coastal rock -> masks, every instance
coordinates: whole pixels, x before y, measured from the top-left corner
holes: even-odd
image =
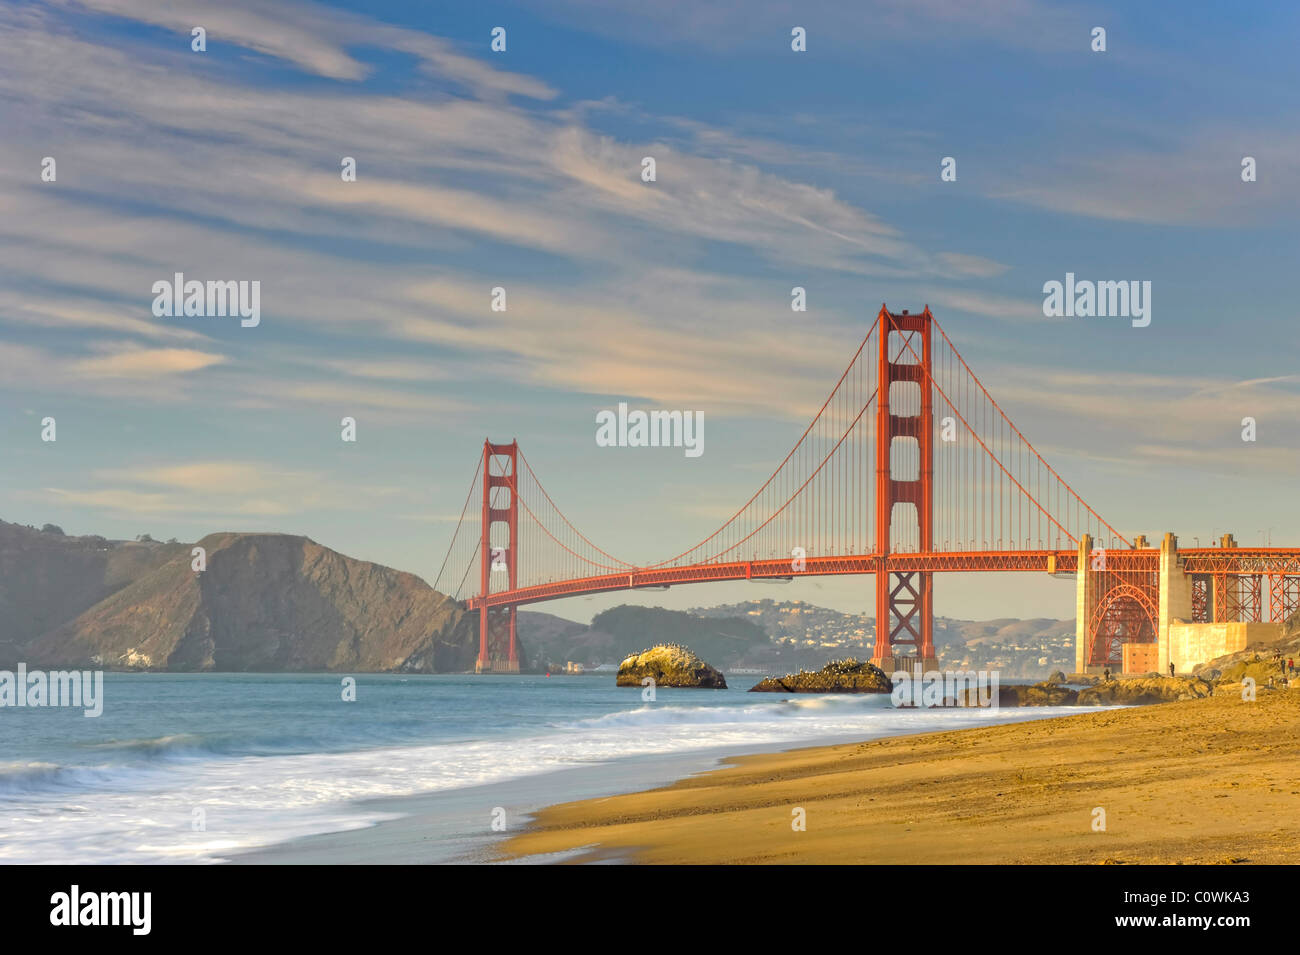
[[[1076,704],[1079,700],[1079,691],[1058,685],[1056,681],[1049,678],[1049,680],[1028,686],[1014,685],[999,685],[999,707],[1014,706],[1059,706]]]
[[[1212,659],[1193,668],[1193,674],[1212,680],[1211,673],[1219,671],[1218,682],[1239,682],[1245,675],[1254,677],[1257,683],[1266,683],[1271,674],[1276,680],[1283,675],[1274,654],[1280,654],[1282,659],[1300,659],[1300,610],[1283,623],[1281,637],[1272,641],[1260,641],[1251,644],[1244,649]]]
[[[650,677],[660,687],[712,688],[723,689],[727,687],[723,674],[715,668],[702,660],[687,648],[672,644],[660,644],[627,657],[620,665],[616,681],[617,686],[641,686],[643,678]]]
[[[1207,697],[1213,694],[1213,685],[1197,676],[1178,676],[1174,677],[1145,677],[1133,679],[1113,680],[1079,690],[1077,701],[1079,705],[1137,705]]]
[[[890,678],[879,668],[868,662],[860,661],[854,657],[843,660],[830,662],[820,670],[815,672],[801,671],[781,677],[769,677],[752,687],[750,692],[820,693],[889,693],[894,688]]]
[[[1267,686],[1270,678],[1279,683],[1284,674],[1278,663],[1270,658],[1239,660],[1224,667],[1215,681],[1218,684],[1241,684],[1247,676],[1253,678],[1257,686]],[[1209,680],[1208,674],[1204,671],[1199,675]]]
[[[1062,684],[1068,682],[1066,676],[1063,671],[1057,670],[1052,672],[1052,673],[1045,682],[1048,684]]]

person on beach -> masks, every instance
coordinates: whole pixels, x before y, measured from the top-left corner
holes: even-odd
[[[1111,672],[1109,668],[1105,668],[1103,672],[1103,682],[1109,682],[1111,678]]]
[[[1288,658],[1287,662],[1288,672],[1290,673],[1294,673],[1295,667],[1293,658]]]
[[[1170,661],[1169,666],[1169,674],[1171,678],[1175,675],[1175,665],[1173,661]]]

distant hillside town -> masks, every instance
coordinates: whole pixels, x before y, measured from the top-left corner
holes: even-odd
[[[601,613],[587,626],[544,613],[520,612],[519,633],[534,659],[559,672],[605,672],[624,657],[662,639],[683,644],[722,669],[739,673],[783,673],[799,668],[818,669],[830,660],[848,656],[869,657],[874,644],[875,624],[873,616],[840,612],[801,601],[763,599],[684,611],[622,606]],[[1073,667],[1074,621],[1043,618],[970,621],[939,617],[935,621],[936,654],[942,669],[997,669],[1006,678],[1042,678],[1054,671]]]
[[[982,621],[935,617],[934,636],[937,660],[944,669],[998,669],[1005,675],[1015,677],[1047,676],[1054,669],[1071,669],[1074,658],[1075,625],[1073,620],[1004,618]],[[869,656],[875,640],[875,617],[867,614],[848,614],[796,600],[780,601],[765,599],[690,611],[700,617],[743,616],[753,620],[781,647],[814,652],[815,656],[860,654]]]

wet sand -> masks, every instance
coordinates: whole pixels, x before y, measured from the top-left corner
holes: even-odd
[[[530,828],[498,845],[501,859],[566,852],[565,861],[590,862],[618,860],[643,863],[1300,863],[1300,691],[1261,691],[1255,703],[1231,696],[1081,714],[1067,717],[735,758],[727,767],[646,792],[561,804],[540,811]],[[792,828],[796,808],[806,814],[806,832]],[[1095,809],[1104,809],[1105,831],[1094,831]]]

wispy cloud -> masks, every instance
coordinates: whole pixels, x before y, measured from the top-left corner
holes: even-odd
[[[429,73],[456,79],[478,95],[517,94],[538,99],[551,99],[556,91],[536,79],[496,69],[455,49],[450,42],[418,31],[386,25],[369,18],[318,5],[279,0],[272,11],[260,4],[246,0],[227,0],[218,6],[201,0],[176,0],[162,5],[145,0],[57,0],[64,5],[159,26],[184,36],[187,45],[194,27],[203,27],[213,48],[232,44],[292,63],[307,72],[337,80],[354,81],[365,79],[370,70],[346,51],[353,47],[384,47],[414,55]]]
[[[729,52],[788,47],[791,26],[801,23],[810,31],[810,44],[856,56],[891,43],[922,42],[930,46],[967,42],[974,36],[995,47],[1057,52],[1070,45],[1070,30],[1084,21],[1077,10],[1037,0],[997,0],[976,4],[955,0],[867,0],[849,5],[833,0],[804,0],[795,11],[783,0],[749,0],[741,5],[727,0],[665,0],[652,4],[611,4],[595,0],[534,0],[534,6],[541,14],[590,31],[632,43],[668,47],[690,46]]]
[[[15,281],[0,299],[0,319],[67,331],[116,329],[123,338],[118,355],[81,357],[79,382],[203,371],[219,375],[206,386],[231,387],[233,406],[258,407],[270,400],[436,413],[462,407],[461,395],[440,394],[448,359],[497,352],[522,362],[535,387],[660,395],[669,400],[769,413],[776,405],[751,372],[757,363],[782,387],[781,414],[800,413],[821,397],[837,329],[791,319],[788,288],[816,273],[984,279],[1004,268],[984,257],[953,251],[931,254],[876,215],[820,187],[709,153],[708,130],[694,126],[696,153],[662,144],[621,141],[585,126],[572,110],[511,106],[500,94],[520,93],[544,105],[553,91],[498,71],[432,37],[319,7],[295,4],[285,27],[251,4],[233,3],[211,11],[193,3],[162,7],[133,0],[68,1],[58,7],[140,20],[187,36],[192,24],[208,28],[210,44],[235,43],[344,83],[346,91],[310,92],[252,85],[223,69],[196,71],[186,42],[142,68],[134,51],[99,43],[46,14],[0,13],[0,33],[12,54],[0,68],[0,95],[34,98],[36,109],[13,115],[0,181],[2,270]],[[260,279],[264,327],[234,336],[216,320],[155,319],[148,311],[152,283],[181,269],[190,277]],[[484,270],[476,286],[464,279],[427,281],[428,267],[400,262],[461,253],[486,243],[608,276],[574,291]],[[404,99],[364,88],[365,67],[347,51],[368,44],[415,54],[477,98]],[[318,351],[349,339],[367,341],[366,350],[426,348],[425,376],[407,354],[401,363],[331,359],[325,366],[359,382],[315,379],[279,345],[252,343],[289,327]],[[796,277],[757,292],[750,269],[685,267],[685,260],[714,260],[721,246]],[[59,182],[42,184],[18,171],[31,163],[29,141],[61,157]],[[498,317],[486,309],[488,289],[508,284],[512,311]],[[343,183],[332,157],[356,155],[359,180]],[[652,151],[658,163],[658,182],[642,183],[640,159]],[[276,362],[296,364],[301,374],[282,377]],[[347,249],[322,249],[322,236]]]
[[[1114,123],[1098,149],[1083,155],[1071,149],[1026,169],[1019,169],[988,191],[991,196],[1075,216],[1122,222],[1186,226],[1237,226],[1292,218],[1300,209],[1300,192],[1291,187],[1300,177],[1300,135],[1283,127],[1220,121],[1212,123],[1203,120],[1190,131],[1131,130]],[[1256,160],[1256,181],[1242,181],[1244,158]],[[1146,142],[1145,148],[1124,145],[1136,141]]]
[[[548,392],[561,402],[624,397],[736,416],[806,421],[856,346],[880,297],[913,294],[939,309],[1013,322],[974,324],[993,354],[1038,347],[1041,363],[979,366],[1036,444],[1133,468],[1224,467],[1246,452],[1259,469],[1284,476],[1300,410],[1290,377],[1075,374],[1088,360],[1018,336],[1042,310],[1012,269],[1065,224],[1246,225],[1294,214],[1300,140],[1264,118],[1210,116],[1190,124],[1154,124],[1141,115],[1089,117],[1096,143],[1042,135],[1032,155],[1008,161],[1001,134],[964,145],[959,197],[1052,225],[1019,233],[993,216],[904,215],[902,199],[934,188],[943,135],[855,112],[764,115],[764,103],[752,104],[750,122],[654,113],[646,106],[564,88],[564,70],[531,77],[478,47],[319,4],[125,0],[61,0],[0,6],[0,386],[24,396],[92,396],[112,410],[215,407],[247,426],[270,412],[307,411],[334,426],[341,415],[476,433],[509,426],[523,410],[546,417]],[[799,11],[813,46],[859,63],[899,43],[925,53],[945,44],[1021,52],[1023,63],[1081,48],[1089,11],[1031,0],[892,0],[855,6],[817,0]],[[41,479],[50,499],[113,513],[279,516],[358,502],[323,471],[240,460],[192,465],[163,460],[146,469],[98,468],[91,481]],[[737,65],[757,51],[788,52],[789,5],[676,2],[638,6],[559,0],[532,9],[572,30],[691,50]],[[261,280],[263,323],[255,330],[217,319],[156,319],[149,311],[152,284],[180,270],[190,278]],[[1251,449],[1224,446],[1245,414],[1261,420],[1261,441]],[[828,305],[832,289],[852,286],[870,306]],[[793,314],[788,299],[792,285],[809,286],[811,311]],[[60,163],[57,183],[39,182],[38,160],[50,154]],[[1240,155],[1260,159],[1259,183],[1240,182]],[[190,53],[189,31],[207,28],[209,54]],[[508,311],[489,309],[492,286],[508,290]],[[357,159],[357,182],[339,178],[341,157]],[[658,181],[641,182],[641,159],[655,156]],[[854,139],[889,134],[874,151]]]
[[[128,468],[99,468],[90,475],[93,487],[48,487],[38,496],[49,504],[86,507],[117,516],[166,518],[183,515],[190,519],[253,518],[277,518],[312,512],[362,510],[374,506],[378,498],[407,499],[408,493],[397,487],[379,485],[360,487],[323,472],[278,468],[254,461],[210,460],[179,463],[144,463]]]
[[[100,356],[81,359],[73,363],[70,369],[74,375],[96,378],[150,378],[199,370],[219,364],[225,360],[222,356],[189,349],[131,348]]]
[[[1262,476],[1289,477],[1300,468],[1300,375],[1264,379],[1192,379],[1169,373],[1079,372],[993,365],[980,368],[981,377],[995,382],[998,401],[1034,443],[1051,458],[1084,456],[1109,460],[1135,473],[1177,464],[1194,465],[1198,471],[1232,475],[1250,473]],[[1255,419],[1255,440],[1243,441],[1244,418]]]

